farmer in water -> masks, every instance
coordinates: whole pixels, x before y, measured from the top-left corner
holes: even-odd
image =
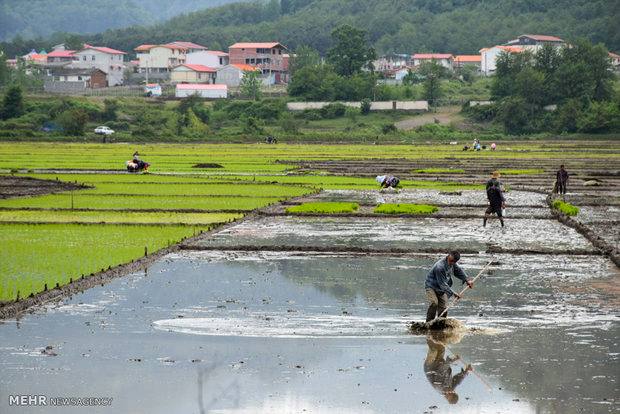
[[[376,177],[376,181],[380,184],[381,188],[396,188],[398,185],[400,180],[396,177],[388,175],[381,175],[383,176],[378,176]]]
[[[452,251],[444,258],[436,262],[426,276],[425,287],[426,295],[429,305],[427,312],[426,321],[430,322],[440,315],[447,318],[447,312],[442,315],[447,306],[448,298],[454,295],[458,300],[461,296],[450,287],[453,285],[452,276],[454,276],[467,284],[469,288],[473,288],[473,282],[457,264],[460,258],[460,253],[457,251]]]
[[[467,365],[466,369],[461,369],[459,373],[453,375],[451,364],[458,360],[459,356],[451,357],[445,355],[446,347],[442,342],[434,340],[430,334],[427,338],[428,351],[424,364],[424,370],[427,378],[431,385],[445,397],[450,404],[457,404],[459,397],[455,389],[472,369],[471,365]]]
[[[487,220],[491,214],[497,214],[502,227],[504,227],[503,214],[503,210],[505,207],[505,199],[502,190],[502,185],[499,180],[500,174],[497,170],[492,173],[492,177],[486,184],[486,192],[489,206],[485,212],[485,215],[483,221],[483,226],[486,226]]]

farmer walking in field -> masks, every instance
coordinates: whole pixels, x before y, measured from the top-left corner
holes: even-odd
[[[562,194],[566,194],[567,185],[569,177],[569,175],[567,171],[566,170],[564,165],[561,165],[559,170],[557,171],[556,176],[556,187],[557,193]]]
[[[425,282],[425,287],[426,295],[429,305],[427,312],[426,321],[430,322],[440,315],[447,318],[447,312],[441,315],[446,309],[449,297],[454,296],[459,300],[461,296],[450,287],[453,285],[452,275],[459,279],[470,288],[473,288],[473,283],[470,279],[457,263],[460,259],[460,253],[457,251],[452,251],[445,257],[435,263],[427,275]]]
[[[488,219],[491,214],[496,214],[500,221],[502,227],[504,227],[503,214],[503,210],[505,207],[505,200],[502,189],[502,185],[499,180],[500,174],[498,171],[493,171],[491,179],[486,182],[486,190],[489,206],[485,212],[485,215],[483,221],[483,227],[485,227]]]

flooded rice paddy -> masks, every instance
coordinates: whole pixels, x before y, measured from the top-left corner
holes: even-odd
[[[511,219],[503,230],[495,220],[484,229],[478,219],[427,218],[277,217],[257,216],[225,228],[153,263],[146,271],[129,275],[55,304],[49,304],[21,318],[0,323],[0,399],[3,413],[34,413],[51,411],[49,407],[7,407],[9,394],[114,398],[111,406],[89,408],[87,412],[207,413],[391,413],[395,412],[560,413],[603,413],[620,411],[619,360],[620,324],[617,291],[618,269],[608,258],[595,254],[591,244],[576,231],[550,219]],[[444,254],[415,253],[429,248],[473,250],[461,258],[462,266],[472,277],[490,260],[495,263],[450,313],[468,329],[448,335],[417,336],[407,333],[408,321],[421,321],[426,310],[423,284],[428,268]],[[517,209],[543,209],[545,200],[537,193],[523,193],[512,200]],[[510,250],[546,250],[547,254],[487,254],[490,245]],[[421,191],[407,195],[409,202],[450,196]],[[461,204],[484,204],[478,193],[458,196]],[[350,248],[339,253],[317,252],[316,248]],[[409,252],[396,255],[388,252],[389,248],[403,248]],[[57,412],[83,412],[82,407],[64,408]],[[370,192],[345,196],[367,200]],[[259,246],[263,251],[244,251],[238,247]],[[355,252],[356,247],[374,249],[372,254]],[[338,198],[341,193],[331,192],[319,197]]]

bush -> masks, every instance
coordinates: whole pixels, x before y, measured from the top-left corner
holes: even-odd
[[[260,126],[259,122],[256,118],[249,116],[251,117],[246,118],[246,121],[243,128],[243,132],[248,135],[257,135],[262,134],[264,133],[264,129]]]
[[[360,111],[362,115],[367,115],[370,113],[371,109],[371,101],[368,99],[363,99],[361,102],[361,104]]]
[[[333,119],[341,117],[345,115],[346,111],[346,106],[340,103],[336,102],[337,103],[331,103],[325,106],[319,110],[320,114],[323,119]]]
[[[116,131],[127,131],[131,128],[129,122],[125,121],[109,121],[105,123],[105,125]]]
[[[67,135],[80,136],[84,134],[84,130],[87,122],[88,122],[88,116],[87,112],[82,109],[71,109],[63,112],[57,117],[57,121]]]
[[[397,132],[397,129],[394,123],[390,123],[392,124],[384,124],[381,128],[382,133],[385,134],[393,133]]]
[[[284,132],[291,133],[298,133],[299,131],[298,125],[298,121],[294,119],[289,113],[283,115],[280,121],[280,126]]]
[[[259,101],[245,101],[235,100],[217,101],[213,109],[223,111],[228,115],[228,119],[236,120],[244,116],[249,116],[265,120],[272,120],[280,118],[281,114],[286,112],[286,104],[284,100],[278,99],[266,99]]]

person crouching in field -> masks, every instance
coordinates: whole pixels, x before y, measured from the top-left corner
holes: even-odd
[[[388,175],[384,175],[382,176],[378,176],[376,177],[376,181],[380,184],[381,188],[396,188],[399,184],[400,180],[396,177]]]
[[[489,206],[485,212],[485,215],[483,221],[483,227],[485,227],[488,219],[491,214],[496,214],[500,221],[502,227],[504,227],[503,213],[502,211],[505,207],[505,200],[499,179],[500,175],[498,171],[494,171],[492,174],[492,178],[486,183],[486,192]]]

